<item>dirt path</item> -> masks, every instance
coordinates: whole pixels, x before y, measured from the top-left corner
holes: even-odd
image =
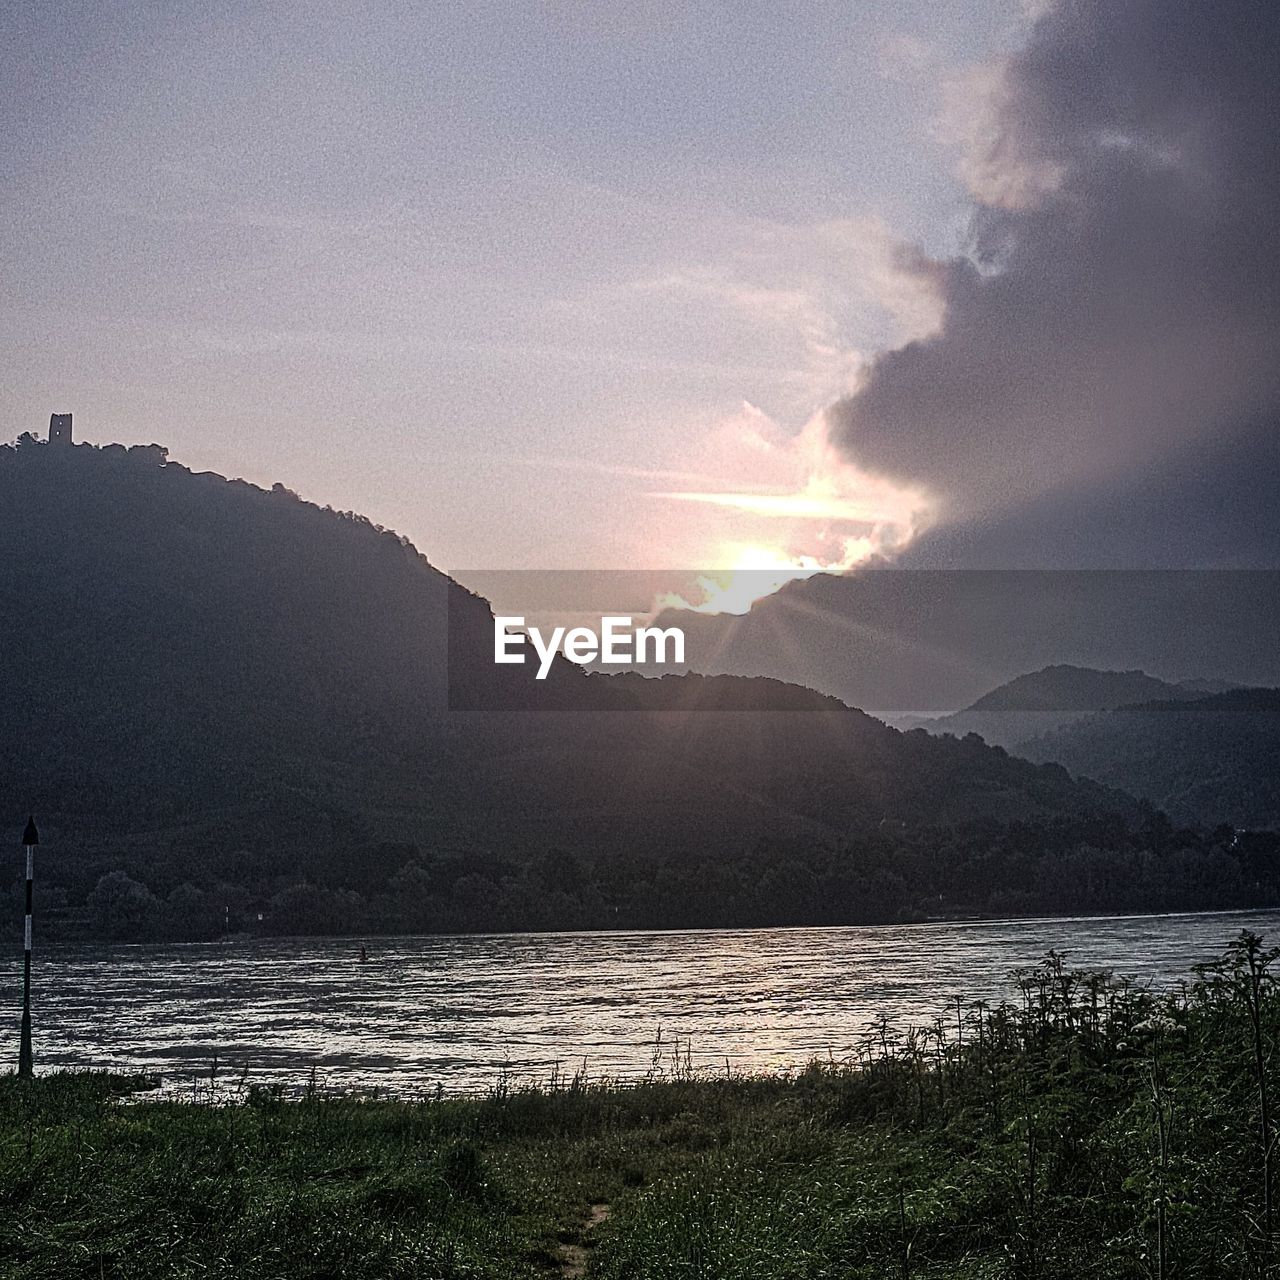
[[[590,1205],[580,1228],[568,1239],[561,1241],[559,1247],[561,1275],[565,1277],[581,1277],[585,1274],[590,1251],[594,1244],[590,1234],[610,1216],[610,1206],[606,1203],[598,1202]]]

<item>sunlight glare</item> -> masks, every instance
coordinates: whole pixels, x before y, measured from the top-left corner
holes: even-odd
[[[824,572],[837,572],[871,556],[873,548],[869,538],[849,539],[845,546],[844,563],[828,564],[811,555],[789,555],[781,549],[755,544],[726,544],[727,568],[698,576],[696,584],[703,598],[697,603],[674,597],[667,599],[664,604],[701,613],[741,615],[747,613],[755,602],[775,592],[789,582],[805,579]]]

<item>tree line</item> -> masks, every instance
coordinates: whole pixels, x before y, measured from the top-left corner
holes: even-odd
[[[197,941],[237,935],[283,936],[649,928],[688,928],[871,924],[982,916],[1226,909],[1280,905],[1280,834],[1174,827],[1157,812],[1137,824],[1108,816],[910,828],[877,825],[834,840],[766,840],[738,854],[613,850],[595,853],[552,847],[526,858],[389,843],[334,849],[323,857],[245,850],[196,860],[151,849],[64,858],[42,875],[37,909],[54,937],[134,941]],[[10,897],[15,909],[21,885],[15,876]]]

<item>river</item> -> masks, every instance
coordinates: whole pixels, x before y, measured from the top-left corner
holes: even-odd
[[[900,1027],[923,1024],[956,1000],[997,999],[1012,993],[1012,970],[1032,965],[1051,948],[1066,952],[1072,966],[1108,969],[1160,987],[1177,981],[1246,927],[1273,941],[1280,937],[1280,911],[1219,914],[948,923],[884,927],[367,938],[368,962],[358,961],[360,939],[276,939],[193,945],[37,947],[34,971],[34,1038],[37,1069],[106,1068],[160,1073],[173,1093],[250,1082],[302,1087],[312,1075],[325,1088],[370,1088],[405,1097],[488,1089],[503,1076],[543,1082],[584,1070],[590,1078],[641,1076],[655,1065],[670,1071],[675,1044],[696,1070],[796,1069],[815,1057],[847,1058],[881,1013]],[[3,969],[12,1016],[0,1030],[0,1054],[16,1062],[21,955],[10,954]]]

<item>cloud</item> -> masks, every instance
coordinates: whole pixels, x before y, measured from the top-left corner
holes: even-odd
[[[867,335],[876,334],[882,342],[920,338],[936,330],[942,317],[934,265],[894,235],[882,218],[864,217],[792,223],[753,218],[717,228],[714,242],[707,244],[701,260],[630,280],[616,292],[615,301],[638,299],[680,309],[696,308],[718,330],[734,331],[750,349],[775,352],[793,393],[788,407],[802,406],[806,419],[816,406],[857,386],[865,364]]]
[[[677,492],[658,493],[653,496],[669,499],[689,501],[739,510],[754,515],[774,518],[863,523],[876,523],[898,519],[899,512],[891,506],[879,507],[862,492],[853,497],[840,492],[835,486],[815,476],[800,491],[787,493]]]
[[[756,571],[792,568],[803,573],[845,570],[902,549],[929,524],[931,497],[920,487],[904,487],[867,474],[844,458],[829,440],[825,418],[816,414],[796,435],[789,435],[757,407],[745,403],[739,413],[724,421],[701,445],[699,473],[705,478],[699,488],[654,490],[650,498],[728,511],[735,540],[722,544],[719,557],[722,567]],[[718,468],[719,478],[709,484],[705,477]]]
[[[1280,408],[1280,243],[1274,225],[1280,202],[1280,152],[1274,134],[1280,111],[1280,7],[1230,0],[1208,7],[1190,0],[1065,0],[1037,18],[1024,47],[1001,62],[959,76],[947,89],[944,131],[956,146],[974,207],[967,252],[948,260],[900,260],[941,302],[938,328],[871,359],[856,391],[827,410],[830,435],[853,465],[868,473],[934,493],[941,514],[952,522],[992,522],[1015,510],[1027,529],[1037,500],[1140,487],[1154,469],[1272,431]],[[1109,538],[1104,517],[1092,537]]]

